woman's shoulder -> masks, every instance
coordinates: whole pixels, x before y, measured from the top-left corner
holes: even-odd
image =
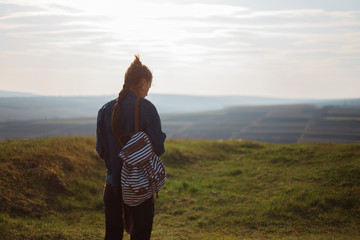
[[[114,99],[104,104],[100,110],[100,111],[104,111],[106,109],[112,109],[116,102],[116,99]]]
[[[112,100],[104,104],[98,111],[98,121],[102,115],[103,117],[104,113],[106,115],[110,115],[108,114],[112,113],[113,108],[114,104],[115,106],[116,100],[115,98],[114,100]]]
[[[152,112],[156,112],[157,114],[157,110],[154,104],[150,101],[144,98],[141,98],[140,101],[140,106],[141,110],[146,111]]]

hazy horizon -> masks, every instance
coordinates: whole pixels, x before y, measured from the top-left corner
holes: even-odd
[[[318,98],[312,97],[308,98],[284,97],[260,96],[254,95],[201,95],[189,94],[183,93],[185,94],[177,93],[157,93],[149,92],[148,96],[144,98],[148,98],[153,95],[172,96],[195,97],[231,97],[257,98],[271,99],[290,100],[320,100],[318,101],[325,100],[333,100],[360,99],[360,97],[333,98]],[[29,92],[9,91],[1,89],[0,90],[0,97],[2,97],[1,93],[5,93],[10,95],[6,97],[63,97],[116,97],[118,93],[113,94],[115,93],[96,95],[97,94],[91,95],[54,95],[38,94]]]
[[[51,96],[94,96],[115,95],[121,88],[125,71],[134,58],[134,54],[140,54],[141,60],[152,70],[154,77],[151,93],[199,96],[240,96],[303,99],[338,99],[359,98],[360,54],[360,2],[356,0],[321,0],[315,1],[275,0],[270,2],[265,0],[191,0],[116,1],[112,0],[96,1],[74,0],[0,0],[0,72],[2,89],[9,91],[18,91]]]

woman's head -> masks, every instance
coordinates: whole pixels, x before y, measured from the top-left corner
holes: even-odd
[[[135,55],[135,59],[127,70],[125,74],[123,89],[124,91],[129,90],[131,90],[135,92],[138,96],[143,98],[148,95],[147,94],[152,82],[152,74],[148,67],[143,64],[140,60],[138,55]]]
[[[131,64],[127,70],[125,74],[123,88],[120,92],[113,110],[112,117],[112,131],[117,143],[121,146],[126,143],[130,133],[124,132],[120,126],[122,115],[121,103],[128,94],[130,90],[134,92],[138,97],[143,98],[147,95],[152,82],[152,74],[148,67],[142,64],[139,58],[139,56],[135,55],[135,60]]]

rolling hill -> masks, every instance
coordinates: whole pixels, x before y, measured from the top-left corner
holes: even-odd
[[[161,114],[163,130],[169,138],[176,139],[244,139],[276,143],[317,142],[348,143],[360,143],[360,108],[325,107],[321,108],[310,105],[281,105],[277,106],[256,106],[234,107],[216,111],[198,113],[178,114]],[[91,118],[55,119],[27,121],[13,121],[0,123],[0,139],[6,139],[33,138],[59,136],[95,136],[96,122],[95,116]]]
[[[354,143],[360,142],[360,99],[328,100],[309,100],[230,96],[194,96],[153,94],[148,97],[158,108],[162,120],[163,128],[169,138],[200,139],[246,139],[264,142],[281,143],[312,142]],[[32,138],[62,136],[95,136],[97,110],[104,104],[115,96],[81,97],[59,97],[29,96],[23,93],[4,92],[0,90],[0,139]],[[312,104],[293,104],[298,102],[308,102]]]
[[[213,112],[195,114],[167,115],[163,116],[164,130],[170,138],[203,139],[244,139],[275,143],[319,142],[348,143],[356,143],[360,142],[360,108],[323,107],[319,108],[312,105],[280,105],[276,106],[257,106],[235,107]]]
[[[0,91],[0,122],[54,119],[85,118],[95,117],[98,111],[104,103],[116,97],[117,96],[75,96],[69,97],[39,96],[22,93]],[[259,97],[235,96],[199,96],[177,95],[151,94],[146,98],[154,103],[158,111],[161,115],[168,114],[180,114],[216,111],[231,107],[242,106],[260,106],[309,104],[318,107],[330,106],[360,108],[360,99],[330,99],[326,100],[304,99],[287,99]]]
[[[360,234],[360,160],[359,144],[312,144],[308,143],[279,145],[237,140],[220,140],[216,141],[194,140],[168,140],[166,144],[166,152],[162,157],[167,170],[167,182],[156,200],[156,213],[152,239],[270,239],[357,239]],[[104,164],[95,151],[95,137],[62,137],[27,140],[12,140],[0,141],[0,239],[101,239],[104,235],[104,219],[102,197],[105,174]]]

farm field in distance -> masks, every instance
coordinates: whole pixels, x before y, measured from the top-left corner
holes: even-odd
[[[351,108],[329,107],[317,108],[311,105],[285,105],[281,106],[245,107],[235,107],[216,112],[194,115],[164,116],[164,130],[169,133],[169,138],[188,138],[192,139],[196,138],[211,139],[246,139],[264,142],[281,143],[312,142],[334,142],[338,143],[353,142],[360,142],[360,108]]]
[[[170,139],[245,139],[273,143],[321,142],[338,143],[360,143],[360,107],[354,107],[350,108],[342,107],[316,107],[313,105],[281,105],[277,106],[251,106],[227,108],[223,110],[199,113],[179,114],[161,114],[163,130]],[[0,139],[38,138],[42,137],[65,136],[95,136],[96,124],[96,117],[91,118],[57,119],[49,119],[45,120],[0,122]]]

